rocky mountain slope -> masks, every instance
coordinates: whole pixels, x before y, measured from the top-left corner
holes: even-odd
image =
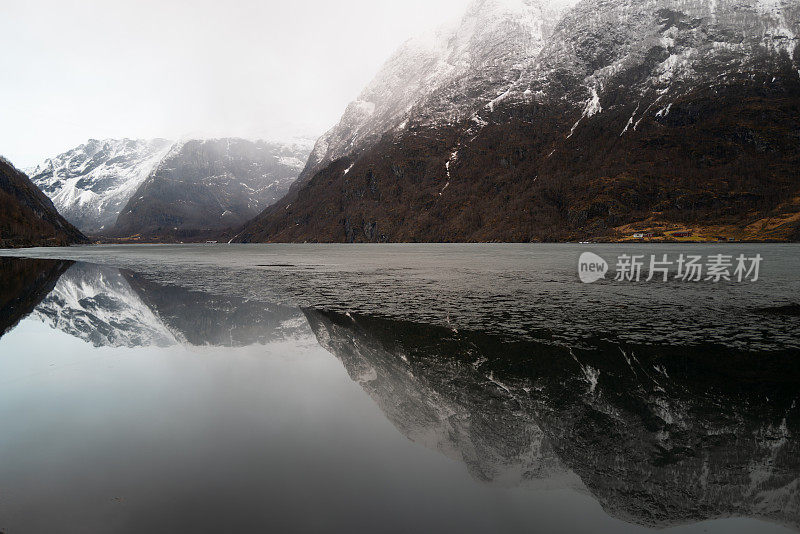
[[[404,129],[410,117],[423,118],[431,122],[452,122],[483,103],[483,95],[490,87],[499,87],[517,80],[522,65],[540,52],[553,31],[559,15],[568,3],[522,2],[503,0],[486,0],[473,3],[459,24],[444,26],[428,34],[410,39],[391,57],[357,99],[349,105],[339,123],[317,141],[303,175],[307,178],[326,165],[365,145],[374,144],[384,133]]]
[[[87,242],[86,237],[59,214],[53,204],[30,180],[25,174],[18,170],[9,162],[0,157],[0,248],[36,246],[63,246]]]
[[[113,139],[99,140],[91,139],[86,143],[46,161],[34,168],[27,170],[32,180],[53,202],[65,218],[85,232],[96,234],[111,227],[122,209],[138,188],[168,152],[173,143],[164,139],[147,140]]]
[[[140,234],[144,236],[184,239],[207,235],[211,236],[223,229],[239,226],[285,195],[301,170],[303,160],[308,153],[306,147],[247,141],[242,139],[218,139],[214,140],[195,140],[175,145],[137,190],[121,211],[114,226],[108,231],[110,235],[124,237]]]
[[[739,239],[800,239],[800,181],[798,175],[800,128],[800,6],[788,0],[590,0],[562,3],[558,9],[540,0],[477,0],[458,24],[429,39],[408,42],[387,64],[333,130],[321,138],[291,194],[242,229],[238,241],[513,241],[612,238],[635,228],[660,229],[687,227]]]

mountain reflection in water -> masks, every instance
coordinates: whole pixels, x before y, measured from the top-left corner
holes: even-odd
[[[38,294],[35,288],[29,288],[40,299],[32,314],[54,328],[85,340],[96,346],[131,347],[152,346],[165,347],[177,344],[225,346],[232,347],[259,344],[291,335],[306,325],[301,313],[295,308],[261,303],[234,297],[219,297],[174,286],[159,285],[129,271],[83,263],[72,264],[65,273],[61,263],[44,260],[4,260],[23,263],[22,271],[41,270],[41,275],[32,278],[50,280],[54,274],[58,282],[47,287],[48,291]],[[27,288],[7,286],[10,290],[26,294]],[[30,312],[20,308],[23,315]]]
[[[797,350],[750,351],[711,344],[680,346],[623,343],[597,337],[570,344],[514,338],[374,316],[289,307],[161,284],[144,275],[108,267],[59,261],[0,259],[0,335],[7,334],[27,316],[95,347],[244,347],[279,342],[316,342],[342,362],[347,372],[405,438],[464,464],[474,480],[498,487],[524,487],[531,491],[561,489],[590,494],[608,515],[636,526],[661,528],[729,517],[761,519],[800,531],[800,446],[796,437],[800,426],[800,361]],[[4,526],[2,512],[4,481],[0,478],[0,532]],[[0,359],[20,356],[0,350]],[[10,461],[0,447],[0,463]]]
[[[683,348],[622,346],[590,339],[581,347],[562,347],[526,342],[513,342],[473,332],[462,332],[373,318],[309,311],[305,312],[320,343],[343,362],[353,380],[359,382],[392,421],[407,437],[462,460],[477,479],[507,483],[535,483],[553,478],[580,480],[610,515],[638,524],[661,527],[718,517],[743,516],[767,519],[797,528],[800,523],[800,450],[796,437],[800,421],[796,407],[800,391],[800,365],[796,354],[784,353],[753,355],[732,352],[722,353],[710,347]]]

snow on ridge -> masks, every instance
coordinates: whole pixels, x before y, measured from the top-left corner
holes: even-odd
[[[412,122],[451,122],[468,117],[480,107],[493,105],[505,98],[524,67],[531,62],[543,47],[546,38],[553,30],[562,11],[576,4],[578,0],[474,0],[461,17],[407,40],[384,64],[373,79],[346,109],[338,124],[320,138],[306,167],[312,171],[326,163],[342,157],[377,138],[385,132],[405,129]],[[492,99],[463,102],[465,94],[476,83],[498,84],[502,89]]]
[[[186,138],[176,142],[160,139],[149,140],[121,139],[90,140],[60,155],[50,158],[27,172],[33,182],[51,199],[58,210],[65,218],[86,233],[98,233],[113,227],[120,213],[144,182],[174,157],[178,156],[188,142],[195,141],[205,142],[215,140]],[[299,160],[310,151],[311,140],[303,138],[293,138],[289,142],[253,141],[265,144],[280,153],[279,163],[299,172],[306,162]],[[221,138],[217,141],[232,141],[236,138]]]

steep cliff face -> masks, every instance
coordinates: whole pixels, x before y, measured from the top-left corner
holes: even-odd
[[[475,478],[499,484],[586,488],[609,514],[629,522],[660,528],[717,518],[738,517],[760,518],[796,528],[800,525],[800,497],[798,473],[800,414],[800,371],[797,351],[749,352],[717,346],[632,345],[588,338],[572,346],[496,337],[479,332],[462,331],[365,316],[307,310],[306,315],[321,345],[334,354],[401,432],[417,442],[464,462]]]
[[[87,242],[86,237],[59,214],[53,204],[30,180],[26,175],[18,170],[9,162],[0,157],[0,248],[38,246],[63,246]]]
[[[197,140],[177,144],[139,187],[122,210],[109,234],[120,237],[137,235],[180,239],[206,235],[211,236],[223,229],[239,226],[284,195],[297,176],[307,151],[301,146],[291,146],[235,139]]]
[[[465,63],[464,75],[442,76],[444,82],[414,84],[430,64],[449,64],[450,47],[423,64],[407,47],[392,58],[370,87],[425,87],[408,97],[413,103],[398,111],[367,95],[349,108],[340,124],[320,140],[299,183],[287,197],[243,228],[239,241],[506,241],[557,240],[614,236],[636,224],[649,228],[688,225],[731,238],[790,239],[800,237],[800,183],[795,169],[800,159],[800,56],[797,52],[800,12],[796,3],[774,0],[647,0],[584,0],[565,9],[547,11],[537,3],[521,0],[514,2],[476,2],[485,17],[521,31],[496,48],[491,40],[472,38],[458,57],[481,58],[476,64]],[[474,30],[469,14],[446,42],[453,43]]]

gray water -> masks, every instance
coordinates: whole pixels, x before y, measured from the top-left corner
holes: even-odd
[[[774,532],[800,530],[800,405],[800,318],[797,313],[800,248],[792,245],[392,245],[388,246],[252,245],[114,246],[2,251],[20,259],[0,258],[0,532],[246,532],[272,530],[304,532],[374,531],[381,532],[638,532],[661,529],[678,532]],[[588,286],[577,280],[577,260],[588,249],[613,262],[617,254],[761,254],[764,258],[758,282],[616,282],[612,277]]]

